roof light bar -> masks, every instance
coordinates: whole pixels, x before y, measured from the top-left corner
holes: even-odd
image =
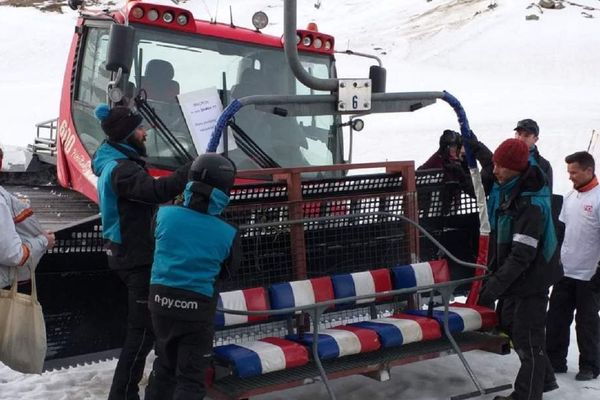
[[[164,12],[162,16],[162,20],[166,23],[172,23],[174,20],[174,16],[172,12]]]
[[[152,21],[153,22],[159,19],[159,12],[155,9],[150,9],[148,12],[147,16],[148,20]]]

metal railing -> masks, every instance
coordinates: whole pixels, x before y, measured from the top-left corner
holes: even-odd
[[[38,154],[43,154],[52,156],[56,156],[57,146],[57,140],[58,118],[56,118],[45,121],[36,124],[36,136],[33,145],[31,145],[32,152]]]

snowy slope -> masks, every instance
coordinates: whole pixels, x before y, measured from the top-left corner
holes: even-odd
[[[539,150],[554,165],[556,193],[565,193],[569,188],[563,160],[568,153],[586,148],[593,128],[600,132],[600,79],[600,11],[583,9],[569,4],[562,10],[527,9],[531,0],[498,0],[496,9],[488,10],[489,0],[321,0],[319,9],[313,7],[317,0],[299,0],[299,25],[317,21],[320,30],[336,36],[338,50],[350,49],[379,55],[388,71],[388,91],[447,90],[462,100],[474,131],[492,148],[511,135],[517,120],[530,117],[537,120],[541,129]],[[0,144],[23,145],[33,142],[34,123],[57,116],[62,77],[76,14],[65,8],[65,14],[45,14],[33,9],[0,7]],[[355,137],[354,162],[414,159],[419,165],[435,150],[439,135],[444,128],[457,128],[456,117],[447,105],[439,103],[415,113],[365,116],[366,128]],[[339,399],[441,399],[473,389],[456,357],[446,357],[393,369],[391,382],[379,383],[360,376],[333,381]],[[57,400],[106,399],[115,361],[26,377],[0,365],[0,400],[31,399]],[[239,1],[194,0],[185,4],[198,16],[227,22],[231,3],[236,24],[248,26],[251,13],[261,9],[269,14],[271,23],[266,32],[278,35],[282,32],[282,2],[278,0],[251,0]],[[513,354],[503,357],[477,352],[466,355],[486,386],[512,381],[518,367],[518,358]],[[573,381],[577,366],[576,343],[572,342],[569,361],[570,373],[558,376],[561,390],[548,394],[545,399],[577,398],[581,400],[595,400],[600,390],[600,382],[582,383]],[[270,399],[325,399],[326,395],[321,385],[316,384],[262,397]],[[341,77],[365,77],[369,62],[341,55],[337,59]],[[600,8],[599,0],[575,0],[580,4]],[[531,14],[540,16],[539,21],[526,21],[524,17]],[[590,13],[595,18],[585,18],[581,12]]]

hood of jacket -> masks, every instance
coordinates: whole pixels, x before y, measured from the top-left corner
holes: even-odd
[[[206,214],[217,216],[220,215],[229,203],[230,197],[222,191],[213,187],[200,182],[195,182],[188,182],[184,191],[184,206]]]

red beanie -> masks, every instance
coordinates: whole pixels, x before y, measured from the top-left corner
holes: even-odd
[[[522,172],[526,170],[528,166],[529,150],[525,142],[517,139],[508,139],[503,142],[500,145],[495,151],[493,155],[493,159],[494,163],[501,167],[507,168],[516,171]]]

